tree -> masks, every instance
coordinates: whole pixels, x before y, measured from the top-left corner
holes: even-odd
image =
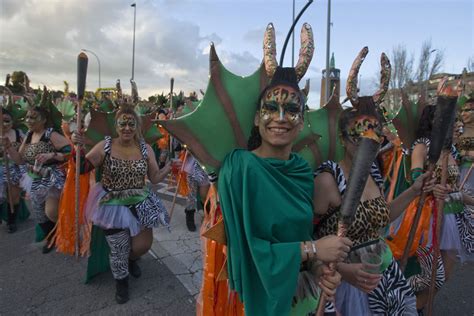
[[[420,55],[417,63],[415,64],[414,54],[408,52],[405,46],[400,44],[392,49],[392,53],[390,57],[392,67],[392,71],[390,85],[390,89],[385,99],[387,108],[396,112],[401,104],[402,93],[407,93],[407,88],[410,87],[421,92],[423,100],[426,96],[428,80],[431,76],[440,71],[444,60],[444,54],[442,50],[433,48],[431,40],[427,40],[422,43]],[[378,79],[375,83],[376,87],[380,84]],[[436,51],[434,58],[430,55]]]
[[[474,56],[469,58],[467,63],[467,67],[466,67],[469,72],[474,72]]]
[[[444,60],[444,54],[442,50],[437,49],[433,49],[432,46],[431,40],[426,40],[428,41],[423,42],[420,55],[416,77],[416,81],[420,83],[427,80],[434,74],[440,71],[442,64]],[[432,52],[436,52],[434,59],[431,63],[431,57]]]
[[[403,45],[398,45],[392,49],[391,63],[392,65],[392,72],[390,84],[390,89],[400,89],[405,86],[408,82],[412,80],[413,69],[414,59],[413,54],[409,57],[406,47]]]

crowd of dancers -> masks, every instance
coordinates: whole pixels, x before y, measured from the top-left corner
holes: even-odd
[[[214,157],[207,158],[199,132],[191,131],[193,142],[189,142],[167,124],[195,115],[204,104],[193,95],[184,102],[171,107],[140,101],[135,89],[130,97],[123,95],[118,85],[115,96],[89,97],[89,115],[78,129],[75,124],[79,102],[67,91],[58,97],[48,90],[32,91],[25,75],[18,91],[8,80],[3,88],[0,197],[2,201],[2,214],[8,233],[15,233],[29,213],[37,225],[36,241],[44,240],[43,254],[55,250],[69,255],[77,252],[89,258],[88,277],[109,267],[116,282],[115,300],[121,305],[129,300],[128,275],[138,278],[142,273],[137,261],[152,247],[154,227],[170,227],[170,215],[156,191],[156,185],[174,178],[178,192],[187,197],[184,209],[188,231],[196,231],[195,213],[200,204],[204,209],[204,221],[199,230],[203,237],[203,282],[196,309],[198,315],[305,315],[316,313],[330,315],[421,315],[430,307],[430,297],[450,279],[456,263],[474,259],[474,175],[471,171],[474,152],[474,96],[442,80],[437,91],[437,101],[432,104],[415,103],[421,113],[412,146],[403,145],[383,107],[390,77],[390,63],[383,53],[380,89],[371,96],[359,96],[356,85],[359,68],[368,51],[365,47],[356,58],[348,76],[346,93],[352,106],[336,111],[337,137],[331,141],[342,146],[342,155],[323,155],[330,160],[310,163],[296,152],[295,143],[311,114],[307,107],[307,96],[298,84],[308,68],[314,51],[311,26],[304,24],[302,32],[302,48],[295,68],[284,68],[276,62],[274,26],[269,25],[265,37],[261,86],[253,92],[236,87],[250,98],[247,147],[233,146],[209,175],[202,166],[212,165]],[[370,153],[360,150],[369,140],[381,146],[365,171],[361,157]],[[206,128],[214,131],[217,147],[226,141],[218,129],[223,122],[206,122]],[[74,182],[76,177],[80,178],[79,221],[75,223]],[[453,118],[442,126],[445,133],[439,141],[440,113],[450,107]],[[226,114],[238,121],[240,110],[226,108]],[[110,122],[107,134],[94,128],[103,122]]]

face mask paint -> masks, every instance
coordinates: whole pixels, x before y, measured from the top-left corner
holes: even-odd
[[[135,131],[137,126],[136,118],[131,115],[122,115],[117,121],[117,126],[120,131],[124,131],[126,129],[127,125],[131,131]]]
[[[356,118],[350,126],[347,132],[348,138],[352,143],[357,144],[359,141],[361,135],[369,130],[373,130],[379,137],[382,135],[382,127],[376,118],[368,116],[363,116]]]
[[[286,120],[293,125],[296,125],[303,120],[301,105],[301,96],[292,89],[277,86],[266,93],[265,97],[262,99],[262,103],[260,109],[260,117],[262,121],[267,122],[271,121],[272,119],[279,120]]]
[[[12,127],[12,121],[9,117],[5,117],[5,115],[3,119],[3,124],[4,128],[6,128],[7,129]]]
[[[42,120],[42,118],[40,114],[35,112],[28,112],[26,116],[25,117],[25,121],[26,125],[30,128],[36,124],[41,122]]]

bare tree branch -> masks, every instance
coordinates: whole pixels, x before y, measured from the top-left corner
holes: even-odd
[[[474,72],[474,56],[470,57],[468,60],[467,67],[466,67],[469,72]]]

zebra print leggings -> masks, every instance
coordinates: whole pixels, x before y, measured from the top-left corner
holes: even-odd
[[[197,201],[198,187],[204,185],[209,184],[208,176],[205,172],[195,160],[193,163],[193,168],[191,172],[187,176],[188,185],[189,189],[189,192],[186,198],[186,202],[185,209],[189,210],[197,208]]]
[[[121,280],[127,277],[129,273],[129,258],[131,247],[131,239],[130,234],[128,230],[114,229],[110,229],[108,230],[104,230],[105,237],[110,248],[110,253],[109,257],[110,265],[113,276],[115,280]]]

